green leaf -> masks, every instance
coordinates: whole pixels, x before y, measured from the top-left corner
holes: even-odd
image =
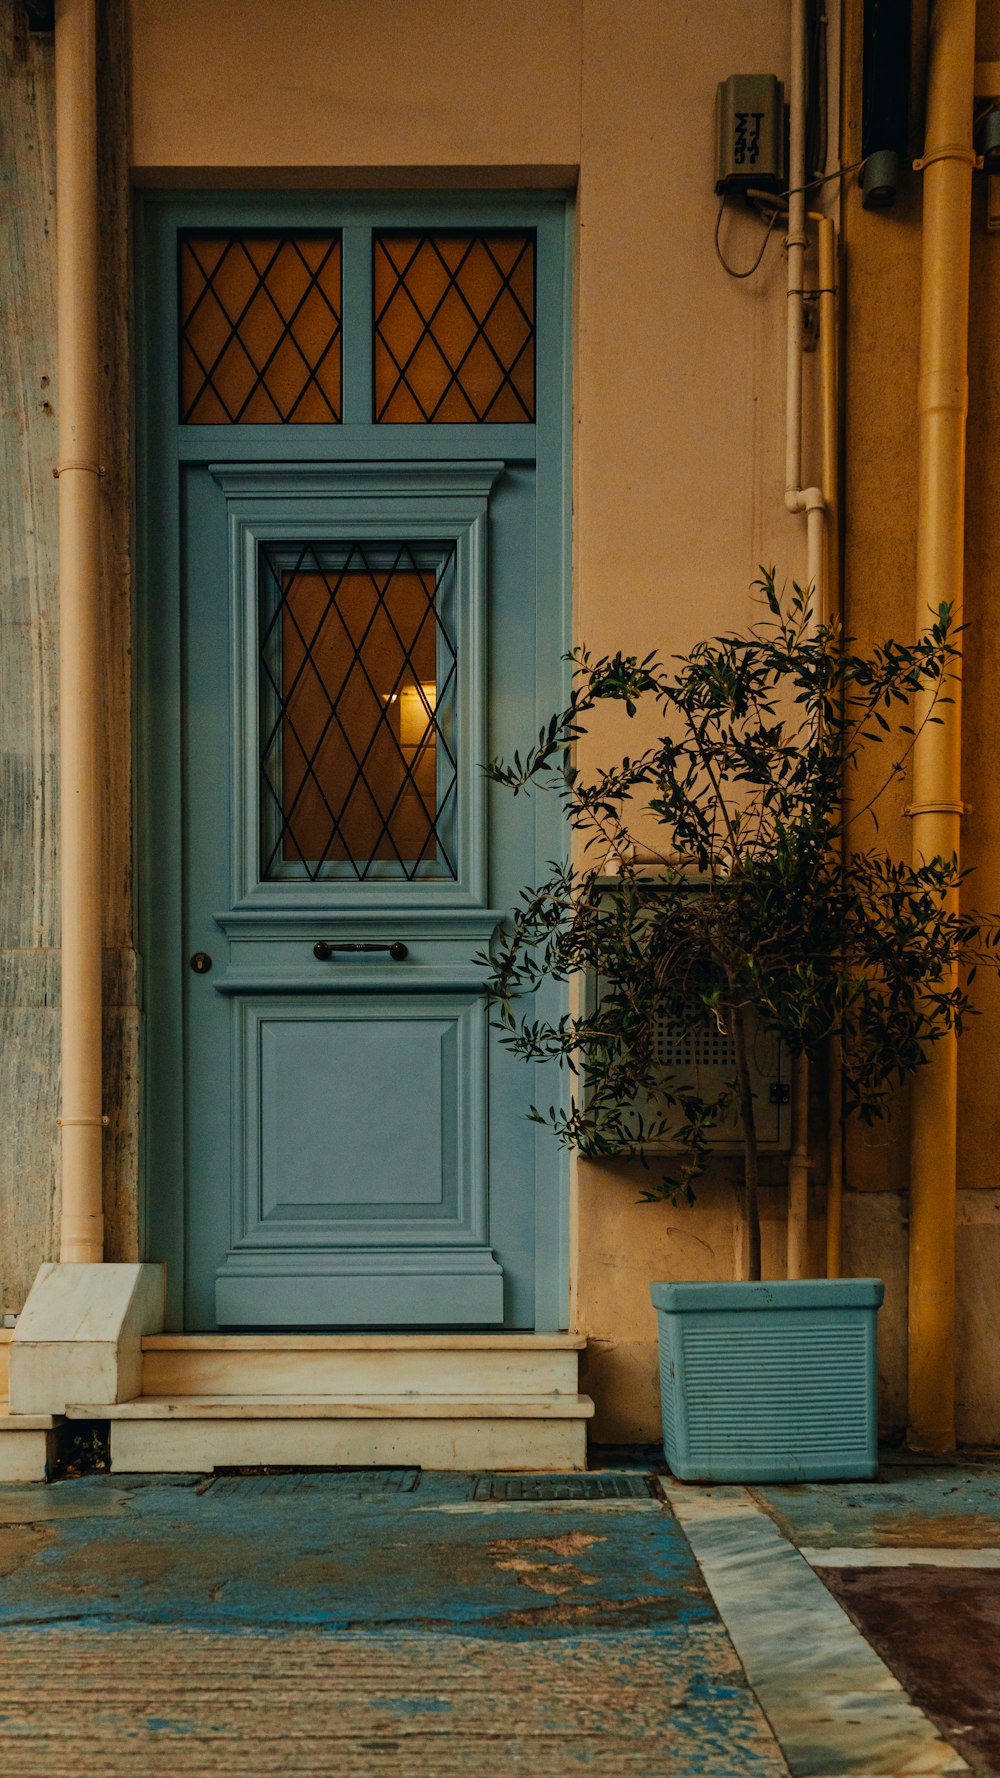
[[[522,891],[515,913],[478,957],[500,1042],[535,1068],[559,1069],[578,1097],[527,1116],[552,1127],[559,1142],[597,1157],[648,1163],[665,1142],[677,1151],[674,1171],[643,1191],[643,1202],[691,1194],[733,1081],[719,1094],[683,1063],[666,1068],[656,1033],[705,1027],[730,1037],[742,1025],[816,1061],[833,1035],[843,1046],[846,1108],[866,1124],[884,1116],[895,1093],[949,1031],[961,1032],[976,1010],[969,997],[979,968],[1000,963],[1000,918],[953,912],[948,900],[967,875],[955,859],[910,860],[879,848],[877,815],[887,792],[894,802],[914,744],[913,700],[927,693],[932,707],[920,720],[939,723],[957,653],[951,609],[942,605],[915,644],[887,640],[862,650],[834,626],[814,622],[807,590],[778,588],[774,570],[761,568],[755,621],[743,632],[708,638],[664,665],[655,654],[593,656],[574,649],[572,702],[549,719],[524,759],[491,760],[484,773],[513,794],[554,791],[585,865],[551,862],[545,880]],[[643,717],[644,746],[602,767],[570,763],[568,749],[587,737],[589,714],[604,700],[625,708],[621,721]],[[650,875],[632,854],[636,842],[669,861]],[[573,1013],[552,1010],[566,983],[574,983]],[[614,879],[601,874],[610,852],[618,861]]]

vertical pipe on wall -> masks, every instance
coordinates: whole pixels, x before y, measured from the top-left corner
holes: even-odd
[[[807,490],[807,575],[813,590],[815,620],[825,622],[839,609],[839,551],[835,528],[837,520],[837,457],[838,453],[836,376],[835,231],[832,219],[815,215],[818,243],[822,457],[821,499],[815,500],[816,490]],[[803,1279],[812,1275],[809,1247],[809,1186],[811,1167],[809,1132],[810,1067],[804,1055],[793,1063],[790,1110],[790,1151],[788,1164],[787,1277]],[[840,1089],[839,1055],[830,1055],[831,1116],[828,1145],[827,1230],[827,1274],[839,1276],[843,1157],[839,1104],[834,1124],[834,1083],[838,1100]],[[835,1230],[834,1270],[830,1270],[831,1232]]]
[[[802,362],[804,320],[803,297],[805,252],[808,242],[806,227],[805,160],[806,58],[805,0],[791,0],[791,26],[789,109],[789,210],[786,242],[787,264],[786,397],[786,502],[793,513],[800,510],[803,369]]]
[[[808,244],[806,206],[806,127],[807,79],[806,0],[791,0],[789,136],[789,212],[787,240],[786,423],[786,509],[791,513],[805,513],[807,529],[807,583],[811,586],[814,615],[822,616],[824,595],[823,565],[825,510],[822,489],[802,486],[804,299],[805,252]],[[788,1196],[786,1264],[788,1277],[806,1276],[808,1244],[808,1187],[810,1164],[808,1145],[808,1061],[800,1057],[794,1066],[791,1111],[791,1150],[788,1163]]]
[[[968,390],[967,365],[975,35],[975,0],[935,0],[930,16],[927,115],[923,161],[923,211],[920,357],[918,394],[919,440],[916,619],[921,629],[944,600],[959,607],[963,589],[965,436]],[[931,1061],[914,1076],[911,1145],[909,1270],[909,1444],[928,1453],[952,1449],[955,1442],[955,1219],[957,1123],[957,1043],[953,1035],[935,1045]],[[919,728],[913,755],[913,859],[959,856],[961,811],[960,705],[957,679],[949,688],[953,702],[939,709],[940,722]],[[928,715],[926,698],[916,714]]]
[[[791,1143],[788,1165],[787,1277],[794,1279],[810,1277],[808,1242],[808,1197],[810,1166],[809,1141],[809,1090],[810,1072],[808,1060],[803,1054],[794,1059],[792,1071],[790,1113]]]
[[[60,775],[60,851],[62,963],[61,1096],[62,1194],[60,1258],[68,1262],[93,1262],[103,1258],[102,1166],[101,843],[98,589],[99,465],[99,370],[97,280],[96,0],[56,0],[56,92],[57,280],[59,439]]]
[[[823,493],[819,487],[802,487],[804,300],[805,255],[808,244],[806,201],[806,109],[807,95],[806,0],[791,0],[791,67],[789,117],[789,205],[787,238],[786,412],[786,469],[785,504],[789,513],[807,515],[807,581],[812,584],[814,611],[821,612],[823,601],[823,543],[825,516]]]
[[[842,613],[840,550],[839,433],[838,368],[839,357],[837,236],[834,223],[830,217],[817,216],[819,305],[822,457],[821,484],[825,508],[825,619],[839,623]],[[828,1049],[827,1114],[826,1275],[835,1278],[841,1275],[844,1162],[842,1061],[840,1041],[833,1038]]]
[[[838,373],[839,347],[837,281],[837,237],[834,221],[829,217],[817,214],[819,343],[821,395],[821,487],[825,511],[824,614],[828,619],[839,619],[841,603],[840,590]]]

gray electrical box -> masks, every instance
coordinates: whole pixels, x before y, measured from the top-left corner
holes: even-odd
[[[734,1080],[736,1067],[734,1040],[729,1033],[719,1030],[716,1020],[693,998],[689,1017],[674,1026],[664,1014],[657,1019],[654,1039],[657,1064],[672,1082],[690,1084],[704,1099],[712,1100]],[[747,1019],[748,1062],[755,1107],[755,1121],[760,1152],[783,1153],[790,1148],[790,1073],[788,1056],[778,1038],[750,1015]],[[712,1152],[738,1152],[743,1148],[739,1108],[734,1098],[707,1137],[707,1146]],[[587,979],[585,1001],[588,1012],[595,1010],[602,998],[602,978],[592,971]],[[663,1112],[642,1093],[630,1107],[646,1120]],[[678,1147],[668,1134],[648,1145],[649,1153],[672,1153]],[[691,879],[691,892],[698,893],[699,880]]]
[[[769,74],[737,75],[720,82],[716,96],[716,193],[741,193],[749,189],[778,193],[785,191],[785,116],[782,84],[777,77]]]

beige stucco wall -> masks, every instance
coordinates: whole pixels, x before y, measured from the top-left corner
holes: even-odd
[[[778,562],[782,572],[804,577],[800,527],[784,512],[784,266],[780,248],[770,247],[759,276],[737,283],[715,261],[712,238],[718,201],[712,189],[712,106],[717,80],[742,68],[788,70],[785,7],[752,10],[721,3],[684,15],[654,3],[586,8],[579,213],[577,370],[575,424],[575,633],[595,651],[672,652],[741,620],[758,563]],[[598,1405],[595,1436],[610,1441],[656,1438],[659,1422],[651,1279],[733,1276],[737,1264],[735,1191],[717,1180],[704,1186],[693,1210],[640,1203],[638,1170],[590,1163],[577,1167],[576,1319],[590,1341],[584,1380]],[[603,759],[641,747],[642,736],[607,721],[592,730],[592,753]],[[723,239],[735,264],[746,265],[757,249],[760,225],[738,218]]]
[[[332,176],[355,183],[408,174],[421,184],[434,168],[465,181],[495,168],[516,184],[573,172],[579,155],[582,12],[581,0],[507,0],[503,6],[487,8],[462,0],[274,0],[131,0],[133,59],[133,149],[137,177],[148,182],[219,185],[224,168],[241,183],[257,184],[262,173],[275,183],[327,183]]]
[[[148,182],[518,184],[577,184],[574,445],[574,624],[576,637],[597,649],[671,650],[740,619],[758,563],[775,561],[789,574],[804,571],[801,529],[784,511],[784,271],[780,247],[773,243],[759,277],[741,284],[727,278],[714,259],[713,104],[717,80],[740,68],[787,69],[787,15],[782,5],[750,11],[735,0],[711,0],[692,13],[651,0],[521,0],[497,10],[466,0],[252,1],[238,9],[191,0],[139,0],[133,7],[133,151],[137,179]],[[716,1180],[693,1212],[641,1206],[634,1171],[581,1165],[576,1182],[574,1296],[577,1324],[593,1340],[588,1379],[600,1400],[599,1436],[609,1439],[656,1436],[655,1327],[647,1290],[650,1278],[731,1274],[735,1258],[734,1194]],[[725,245],[739,264],[757,249],[760,224],[737,217],[726,224]],[[775,1220],[772,1263],[780,1264]]]
[[[694,11],[647,0],[515,0],[497,9],[458,0],[130,0],[131,155],[136,181],[176,185],[576,186],[574,470],[574,629],[592,648],[673,649],[742,618],[758,562],[802,575],[802,528],[783,511],[783,254],[775,239],[757,278],[729,281],[713,258],[712,103],[717,79],[745,67],[787,73],[787,8],[708,0]],[[850,180],[844,184],[847,261],[847,584],[849,621],[865,635],[911,626],[920,188],[914,176],[891,217],[865,216]],[[591,1342],[588,1381],[599,1399],[598,1435],[608,1440],[655,1437],[657,1418],[650,1278],[732,1275],[736,1245],[735,1196],[721,1167],[691,1210],[639,1205],[634,1171],[580,1166],[574,1200],[574,1315]],[[40,920],[29,913],[33,858],[51,884],[51,808],[38,787],[53,780],[48,681],[26,694],[12,750],[34,788],[34,827],[16,834],[18,903],[7,890],[7,1029],[37,1031],[0,1084],[26,1131],[6,1172],[6,1226],[17,1257],[5,1278],[3,1308],[18,1308],[35,1262],[51,1252],[56,1194],[51,1125],[55,1031],[50,959],[58,934],[49,887]],[[977,625],[966,687],[967,856],[980,867],[977,900],[1000,906],[1000,797],[994,685],[1000,646],[985,615],[1000,558],[1000,489],[994,441],[1000,416],[1000,344],[990,317],[999,312],[1000,241],[974,228],[973,396],[970,417],[969,610]],[[135,989],[128,943],[129,787],[127,485],[123,460],[109,509],[105,589],[108,654],[108,935],[112,996],[110,1173],[115,1256],[128,1257],[136,1236]],[[1000,1252],[999,1101],[990,1067],[1000,995],[985,988],[982,1025],[967,1039],[962,1064],[960,1395],[964,1437],[1000,1439],[1000,1386],[994,1361]],[[890,1286],[881,1346],[886,1421],[901,1424],[905,1394],[905,1107],[888,1133],[852,1144],[846,1225],[848,1266],[885,1275]],[[10,54],[19,57],[16,171],[42,218],[51,210],[50,57],[19,28]],[[15,559],[8,581],[20,660],[36,635],[52,659],[52,513],[46,505],[31,536],[14,512]],[[121,228],[109,253],[108,413],[125,421]],[[105,124],[106,227],[125,202],[120,160],[128,131]],[[40,406],[28,437],[9,432],[15,476],[45,457],[48,417]],[[50,285],[42,274],[29,372],[44,375],[51,360]],[[857,155],[856,0],[849,18],[845,161]],[[783,1194],[776,1180],[765,1202],[765,1266],[781,1271]],[[982,56],[1000,58],[1000,0],[983,0]],[[725,230],[735,260],[751,256],[759,224],[735,217]],[[900,807],[882,823],[889,843],[909,843]],[[29,1009],[19,1004],[27,966],[40,974]],[[822,1230],[821,1177],[813,1204],[817,1261]],[[30,1103],[22,1074],[29,1061],[42,1082]]]

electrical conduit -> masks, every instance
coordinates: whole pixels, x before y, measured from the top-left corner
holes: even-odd
[[[789,211],[787,240],[786,427],[786,478],[785,503],[789,513],[807,515],[807,582],[811,588],[815,617],[823,618],[825,500],[820,487],[802,487],[803,354],[804,338],[804,267],[808,238],[806,230],[806,0],[791,0],[791,68],[789,104]],[[791,1096],[791,1150],[788,1163],[787,1274],[790,1278],[808,1277],[808,1191],[810,1164],[808,1126],[809,1069],[805,1056],[794,1060]]]
[[[805,24],[806,0],[791,0],[791,69],[789,115],[789,213],[787,238],[786,431],[786,474],[785,505],[790,513],[805,513],[807,525],[807,582],[812,586],[815,615],[823,615],[823,551],[825,504],[821,488],[802,486],[803,348],[804,342],[804,266],[808,237],[806,227],[806,28]]]

